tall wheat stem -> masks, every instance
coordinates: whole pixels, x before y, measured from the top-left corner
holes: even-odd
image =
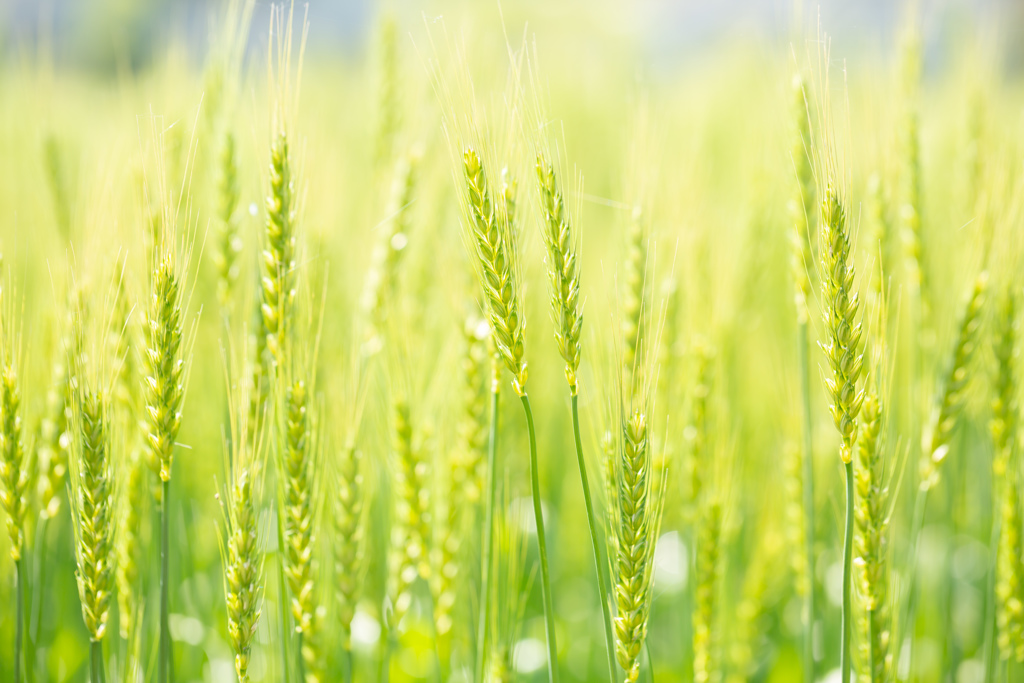
[[[483,553],[481,573],[481,586],[478,630],[477,681],[483,681],[485,674],[491,616],[490,605],[490,588],[494,540],[493,530],[497,483],[496,468],[497,453],[499,384],[496,367],[495,377],[492,383],[490,402],[490,420],[487,457],[487,496],[485,506],[485,517],[483,537]]]
[[[802,430],[804,455],[802,462],[803,478],[802,486],[805,530],[805,557],[807,576],[806,592],[802,606],[804,631],[803,636],[803,679],[805,683],[813,683],[815,668],[813,642],[814,620],[814,504],[812,415],[810,391],[809,325],[805,315],[799,322],[798,341],[803,418]]]
[[[528,397],[524,391],[521,397],[527,421],[530,445],[531,485],[541,569],[541,584],[544,607],[548,654],[549,682],[554,683],[558,681],[558,665],[553,603],[550,582],[546,538],[542,510],[538,470],[536,438],[533,415]]]
[[[21,683],[21,672],[20,667],[23,654],[24,594],[26,588],[25,573],[25,558],[20,556],[16,562],[15,580],[16,602],[16,627],[14,657],[14,683]],[[26,665],[28,659],[26,655]]]
[[[576,452],[587,511],[589,527],[593,546],[595,562],[597,566],[599,588],[602,611],[604,622],[610,681],[615,683],[616,677],[615,646],[608,590],[610,583],[607,563],[603,561],[598,536],[598,528],[596,522],[581,441],[578,410],[578,395],[573,391],[571,398],[573,424]]]
[[[842,642],[840,667],[842,680],[847,681],[851,679],[852,665],[851,659],[852,637],[852,603],[851,599],[853,534],[854,514],[854,475],[852,461],[844,462],[846,485],[846,513],[844,537],[843,566],[842,625]]]
[[[173,681],[171,647],[169,627],[169,507],[170,480],[162,480],[161,518],[160,581],[160,633],[159,656],[159,677],[160,683],[167,683]]]

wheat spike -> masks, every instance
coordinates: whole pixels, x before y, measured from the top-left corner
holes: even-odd
[[[72,486],[73,517],[75,524],[77,571],[76,575],[84,622],[93,642],[101,641],[106,633],[109,614],[109,602],[114,590],[114,488],[110,442],[108,400],[99,392],[83,389],[76,410],[79,429]]]
[[[854,541],[856,556],[855,565],[862,608],[858,621],[860,634],[859,643],[862,665],[858,680],[862,683],[876,683],[887,680],[891,664],[890,642],[892,637],[889,618],[888,531],[889,497],[885,476],[885,464],[881,434],[883,422],[883,405],[875,391],[868,391],[862,404],[861,417],[862,423],[857,449],[855,476],[856,503],[855,512],[856,535]]]
[[[862,372],[861,324],[858,319],[859,297],[854,287],[854,274],[846,213],[836,187],[830,184],[827,188],[821,205],[822,263],[822,302],[827,341],[820,343],[833,375],[825,380],[831,400],[829,410],[841,438],[840,457],[843,463],[851,463],[857,434],[857,420],[864,394],[857,386]]]
[[[146,348],[144,354],[143,388],[145,407],[145,437],[149,448],[150,464],[164,482],[170,482],[175,440],[181,423],[181,412],[184,396],[185,363],[183,359],[183,336],[178,279],[172,259],[168,256],[161,260],[153,275],[150,305],[145,325],[146,333]]]
[[[971,362],[976,352],[988,286],[988,271],[982,271],[975,280],[960,321],[956,340],[946,373],[943,378],[936,406],[926,429],[923,452],[920,467],[920,486],[928,490],[937,484],[941,465],[949,452],[952,433],[964,409]]]
[[[366,497],[362,467],[363,457],[360,451],[353,446],[347,446],[340,450],[338,465],[337,498],[334,518],[335,532],[334,554],[335,568],[335,587],[338,619],[343,631],[343,647],[350,648],[351,627],[365,570],[366,541],[365,532],[365,501]]]
[[[552,316],[555,323],[555,336],[559,351],[565,363],[565,373],[572,395],[577,394],[577,374],[580,362],[582,325],[583,320],[580,296],[580,276],[576,252],[576,239],[571,226],[569,213],[558,185],[553,165],[538,153],[535,166],[538,179],[544,223],[543,235],[548,251],[548,270],[552,288],[551,301]]]
[[[514,185],[506,180],[503,189],[501,210],[497,211],[492,202],[484,170],[477,152],[470,148],[465,151],[463,158],[467,187],[472,237],[478,259],[481,278],[487,303],[495,347],[514,378],[513,385],[518,395],[524,396],[527,377],[527,364],[525,358],[525,319],[520,304],[521,294],[516,269]]]
[[[271,146],[271,158],[269,170],[270,191],[266,199],[267,218],[262,256],[263,274],[261,282],[261,309],[267,346],[272,360],[278,364],[282,363],[285,343],[288,334],[289,318],[295,296],[296,262],[296,241],[295,226],[296,218],[295,195],[287,134],[282,131],[276,135]]]
[[[431,536],[431,516],[428,481],[428,466],[414,440],[413,429],[408,402],[402,398],[396,398],[392,409],[393,425],[393,460],[395,468],[395,486],[397,501],[396,519],[397,523],[393,531],[392,554],[391,591],[394,601],[394,627],[399,626],[411,606],[413,598],[411,590],[417,578],[429,578],[429,547]]]

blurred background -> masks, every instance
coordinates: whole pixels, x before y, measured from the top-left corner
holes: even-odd
[[[790,84],[794,70],[819,68],[819,27],[830,35],[834,88],[846,149],[862,262],[872,262],[869,178],[883,178],[878,222],[895,221],[899,179],[899,44],[911,10],[892,0],[793,2],[786,0],[552,0],[377,2],[312,0],[308,5],[309,39],[293,140],[303,198],[301,232],[314,257],[304,264],[327,298],[320,371],[332,428],[344,422],[340,407],[364,283],[381,226],[387,224],[393,159],[375,150],[386,106],[399,110],[390,155],[423,150],[422,169],[398,289],[413,341],[413,398],[440,464],[455,430],[450,408],[460,370],[463,324],[475,292],[461,237],[453,169],[428,68],[443,30],[466,49],[482,101],[500,103],[508,67],[507,43],[517,47],[527,27],[549,95],[550,117],[563,123],[566,165],[585,177],[585,193],[575,197],[586,237],[582,269],[587,313],[581,404],[585,444],[595,468],[607,416],[609,360],[614,354],[630,185],[639,176],[652,185],[651,276],[677,284],[681,302],[665,357],[682,368],[657,419],[683,453],[697,349],[712,345],[711,448],[726,480],[720,648],[728,683],[799,680],[800,606],[793,577],[789,454],[799,429],[787,203],[793,195]],[[257,1],[234,101],[225,102],[220,57],[222,2],[189,0],[0,0],[0,240],[24,307],[26,433],[41,430],[66,320],[62,314],[78,272],[100,281],[128,253],[127,289],[137,302],[146,300],[145,202],[140,191],[149,126],[158,131],[174,180],[192,168],[192,222],[208,234],[204,259],[193,264],[196,285],[190,315],[203,308],[175,472],[172,633],[182,682],[234,680],[225,624],[217,503],[226,399],[215,258],[218,152],[224,129],[237,131],[243,255],[239,288],[251,295],[264,220],[269,117],[266,71],[270,4]],[[966,291],[982,258],[976,219],[979,148],[989,154],[985,179],[1020,167],[1024,58],[1024,3],[1019,0],[923,0],[917,5],[924,64],[920,96],[923,182],[935,319],[923,385],[934,390]],[[915,671],[926,683],[982,683],[990,535],[994,506],[987,388],[974,389],[948,470],[921,537],[923,603],[915,638]],[[551,522],[554,581],[566,681],[597,681],[603,672],[604,647],[560,361],[551,339],[542,245],[528,206],[524,244],[532,383],[540,427],[541,476]],[[820,602],[815,644],[819,680],[837,681],[842,476],[812,343],[817,527],[816,565],[809,570]],[[65,508],[37,556],[48,588],[32,602],[37,681],[86,681],[87,643],[75,586],[72,527]],[[692,680],[688,594],[692,522],[683,489],[672,491],[658,551],[649,653],[661,683]],[[370,672],[379,640],[386,568],[388,503],[376,501],[374,558],[354,637],[363,669]],[[395,374],[377,369],[360,442],[386,482],[391,444],[387,402]],[[509,510],[528,504],[522,414],[508,390],[501,408],[507,431]],[[514,665],[523,680],[545,679],[539,589],[530,585]],[[431,628],[422,612],[392,680],[432,680]],[[0,678],[9,681],[12,585],[5,537],[0,539]],[[253,681],[277,680],[275,620],[263,619],[253,657]],[[917,463],[901,450],[920,440],[897,407],[890,461],[913,470]],[[894,570],[904,569],[909,492],[902,490],[893,521]],[[384,18],[395,21],[394,75],[382,67]],[[155,613],[155,543],[143,573],[150,621]],[[125,643],[112,637],[109,660],[123,663]],[[526,185],[532,183],[530,160],[512,159]],[[398,84],[389,103],[382,73]],[[271,588],[265,615],[279,607]],[[472,591],[458,603],[468,613]]]
[[[786,42],[792,34],[795,12],[803,13],[806,24],[813,25],[818,17],[834,38],[838,53],[867,52],[891,56],[904,4],[887,0],[796,2],[784,0],[590,0],[517,0],[503,4],[504,16],[510,21],[527,21],[539,27],[571,17],[574,29],[597,43],[612,38],[631,42],[643,63],[653,70],[668,69],[683,60],[699,60],[709,47],[738,38],[751,41]],[[150,63],[172,42],[183,41],[195,66],[201,64],[208,45],[209,19],[219,5],[215,0],[5,0],[0,7],[0,39],[7,57],[29,54],[45,48],[60,64],[101,74],[111,74],[118,68],[140,68]],[[375,20],[382,10],[396,12],[413,20],[421,11],[428,20],[446,13],[497,12],[497,3],[461,2],[373,2],[369,0],[312,0],[308,4],[313,21],[310,32],[310,51],[352,60],[366,56]],[[1024,6],[1016,0],[918,0],[923,22],[928,68],[938,68],[948,56],[942,47],[973,27],[979,27],[987,41],[998,41],[1006,47],[1006,66],[1013,70],[1024,67]],[[269,3],[257,2],[252,29],[253,37],[265,36]],[[262,41],[251,42],[250,49],[261,49]]]

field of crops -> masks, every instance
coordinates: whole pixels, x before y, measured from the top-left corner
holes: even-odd
[[[339,56],[306,39],[325,7],[211,1],[204,44],[170,38],[143,64],[125,56],[107,70],[69,64],[48,41],[0,52],[0,518],[0,680],[17,683],[462,681],[789,682],[1024,682],[1024,448],[1020,410],[1024,243],[1024,62],[1005,32],[966,21],[938,36],[926,8],[908,7],[895,27],[846,52],[809,10],[782,37],[725,39],[652,66],[622,30],[571,3],[441,3],[435,8],[376,8],[359,55]]]

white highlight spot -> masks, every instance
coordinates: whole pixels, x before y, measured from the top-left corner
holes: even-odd
[[[373,617],[360,609],[357,610],[353,617],[351,625],[351,629],[353,645],[365,649],[369,649],[376,645],[381,635],[381,627],[379,622]]]
[[[671,592],[675,592],[681,589],[686,585],[688,577],[688,550],[677,531],[672,531],[662,535],[658,540],[654,556],[655,570],[654,575],[655,585],[660,589]]]
[[[513,663],[516,671],[521,674],[530,674],[544,667],[547,663],[547,658],[546,645],[539,640],[534,638],[526,638],[517,642],[514,648],[513,659]]]
[[[168,614],[169,627],[173,640],[184,642],[192,646],[197,646],[202,642],[205,632],[203,625],[199,620],[185,615],[177,614]]]

